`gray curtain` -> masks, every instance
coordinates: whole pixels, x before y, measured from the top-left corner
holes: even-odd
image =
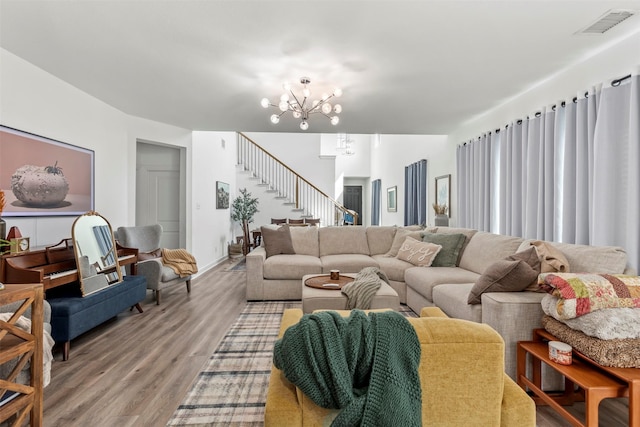
[[[372,195],[371,197],[372,201],[371,212],[371,225],[380,225],[381,203],[381,179],[377,179],[372,181],[371,186]]]
[[[492,207],[494,197],[492,188],[495,177],[495,165],[492,134],[486,134],[476,140],[469,142],[458,148],[457,154],[458,174],[458,205],[460,226],[486,231],[490,231],[494,211]]]
[[[599,102],[597,120],[594,133],[593,195],[591,223],[591,243],[597,245],[616,245],[625,248],[631,264],[636,270],[640,270],[640,222],[638,218],[640,210],[640,76],[635,75],[617,87],[607,87],[602,90]]]
[[[423,159],[405,167],[404,221],[404,225],[427,225],[427,161]]]
[[[564,103],[544,109],[533,117],[511,123],[498,133],[488,134],[459,146],[457,152],[459,225],[509,235],[571,243],[622,246],[628,252],[630,265],[637,270],[640,266],[640,224],[637,218],[640,209],[640,77],[635,74],[618,86],[607,84],[601,91],[593,88]],[[487,208],[492,220],[487,228]]]

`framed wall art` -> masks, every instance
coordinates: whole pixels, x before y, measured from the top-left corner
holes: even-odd
[[[50,216],[77,216],[94,209],[94,151],[23,131],[0,125],[0,189],[4,190],[6,201],[3,217]]]
[[[448,216],[451,217],[451,198],[450,193],[451,179],[451,175],[447,174],[435,178],[435,187],[436,203],[440,206],[446,206],[446,211]]]
[[[392,186],[394,187],[389,187],[387,190],[387,211],[392,212],[396,212],[397,210],[397,186]]]
[[[230,193],[229,184],[224,182],[216,181],[216,209],[225,209],[229,208],[229,203]]]

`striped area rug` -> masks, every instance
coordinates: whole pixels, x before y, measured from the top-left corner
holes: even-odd
[[[245,426],[262,426],[274,344],[277,336],[283,311],[288,308],[301,308],[301,301],[292,302],[279,301],[275,302],[249,302],[243,311],[224,337],[218,347],[196,379],[194,384],[167,424],[169,426],[203,426],[222,425]],[[402,306],[400,311],[407,317],[417,317],[408,307]]]

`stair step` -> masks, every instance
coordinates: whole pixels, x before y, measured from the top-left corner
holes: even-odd
[[[288,206],[294,206],[297,204],[294,202],[286,202],[284,203],[283,204],[283,205]]]
[[[276,193],[279,191],[274,189],[269,189],[265,191],[267,192],[265,193]],[[277,196],[276,198],[278,198]]]
[[[302,208],[296,208],[292,209],[292,212],[302,212],[305,210]]]
[[[262,182],[258,184],[257,185],[257,186],[262,187],[268,187],[269,185],[269,184]]]

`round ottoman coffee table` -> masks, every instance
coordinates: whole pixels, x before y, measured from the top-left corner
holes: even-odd
[[[322,286],[322,282],[329,283],[337,283],[329,278],[329,274],[315,275],[305,275],[302,279],[302,305],[303,313],[310,313],[316,310],[324,309],[335,310],[343,310],[347,309],[347,297],[342,294],[339,287],[326,286]],[[396,311],[399,311],[399,298],[394,288],[383,282],[380,288],[375,295],[372,300],[370,309],[375,309],[390,308]],[[340,287],[354,279],[357,273],[340,273],[341,280],[338,282]],[[313,279],[313,284],[315,287],[305,285],[306,279]],[[350,279],[344,281],[345,276]],[[322,280],[326,277],[326,281]]]

